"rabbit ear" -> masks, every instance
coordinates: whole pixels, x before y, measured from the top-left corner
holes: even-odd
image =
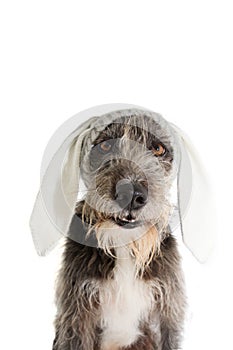
[[[214,204],[208,179],[203,165],[198,154],[187,135],[175,125],[171,124],[173,128],[178,136],[180,145],[180,164],[177,179],[177,193],[179,217],[183,241],[188,248],[199,262],[205,263],[213,250],[217,229],[216,216]]]
[[[67,234],[75,209],[76,201],[79,189],[80,165],[80,158],[83,139],[90,130],[93,123],[97,117],[93,117],[83,124],[64,139],[61,139],[61,143],[51,157],[47,167],[43,175],[39,192],[37,196],[30,220],[30,226],[35,247],[39,255],[45,255],[57,244],[61,237]],[[46,151],[44,156],[47,156]]]

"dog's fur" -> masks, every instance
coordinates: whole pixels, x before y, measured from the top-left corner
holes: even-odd
[[[56,336],[52,350],[174,350],[180,347],[185,308],[185,299],[180,259],[175,239],[172,235],[168,224],[171,211],[169,196],[172,180],[173,148],[169,133],[151,118],[145,116],[138,122],[138,117],[133,116],[119,118],[117,122],[111,123],[96,137],[91,151],[83,155],[82,166],[82,175],[87,186],[87,191],[84,199],[77,203],[77,208],[70,227],[69,236],[66,240],[62,266],[58,278],[56,298],[57,305]],[[125,179],[130,182],[142,185],[148,190],[148,200],[143,207],[138,209],[120,208],[115,199],[116,184]],[[130,215],[140,223],[133,228],[118,226],[117,219],[124,219]],[[103,156],[98,147],[102,141],[114,140],[114,146],[109,154]],[[167,152],[161,157],[153,155],[153,146],[159,143],[163,144]],[[97,187],[92,189],[95,182]]]

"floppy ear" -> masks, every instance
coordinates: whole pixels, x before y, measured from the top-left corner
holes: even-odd
[[[80,168],[80,157],[83,139],[91,129],[93,124],[97,117],[93,117],[83,124],[77,129],[69,134],[65,139],[60,140],[60,145],[53,154],[41,181],[40,189],[38,193],[30,220],[30,226],[33,238],[34,244],[38,254],[44,256],[57,244],[61,237],[68,234],[69,227],[73,217],[79,188]]]
[[[183,241],[188,248],[200,263],[206,262],[214,246],[215,239],[217,228],[216,216],[213,198],[212,195],[206,172],[197,152],[186,134],[176,126],[172,124],[173,127],[179,139],[180,151],[180,163],[177,178],[177,192],[180,223]]]

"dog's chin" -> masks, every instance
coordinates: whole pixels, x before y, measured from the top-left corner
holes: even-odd
[[[121,227],[124,227],[126,229],[131,229],[139,227],[143,225],[144,223],[142,221],[134,219],[129,220],[125,219],[115,218],[117,219],[113,218],[112,217],[113,222],[117,225]]]

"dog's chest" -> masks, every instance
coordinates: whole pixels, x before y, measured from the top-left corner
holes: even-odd
[[[107,350],[130,345],[137,340],[141,333],[139,327],[139,323],[147,320],[150,312],[153,306],[153,292],[151,286],[142,280],[135,277],[135,267],[132,259],[125,248],[117,248],[117,262],[114,271],[114,277],[112,280],[104,282],[100,290],[101,318],[101,327],[103,330],[102,349]]]

